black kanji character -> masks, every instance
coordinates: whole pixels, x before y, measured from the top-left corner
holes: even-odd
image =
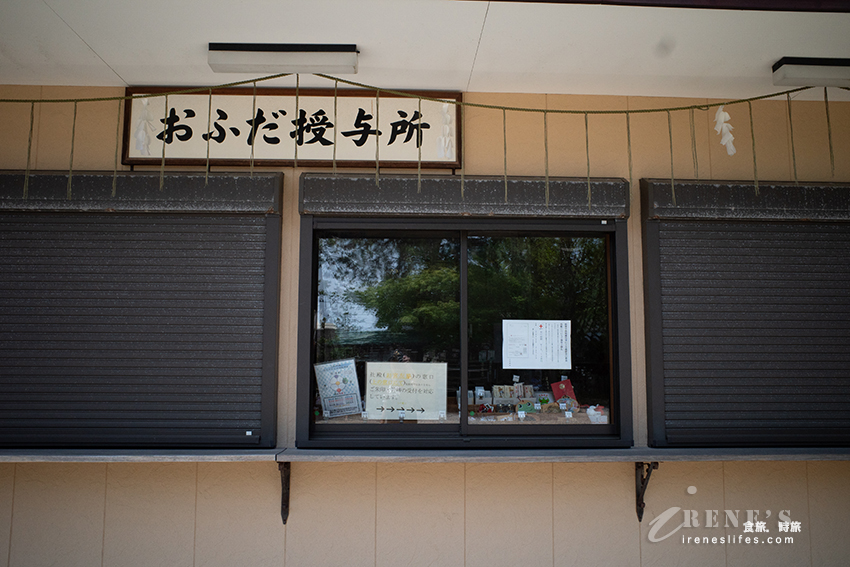
[[[296,130],[290,132],[290,137],[296,139],[296,143],[300,146],[305,143],[310,144],[317,142],[324,146],[333,145],[333,142],[324,138],[325,130],[335,127],[329,121],[324,110],[321,109],[311,115],[308,122],[305,110],[299,109],[299,117],[291,123],[296,126]],[[311,139],[304,142],[304,132],[314,135]]]
[[[359,147],[365,144],[370,134],[379,136],[382,134],[379,130],[371,129],[371,128],[367,121],[373,119],[372,115],[366,113],[364,109],[359,108],[357,116],[354,124],[355,130],[344,132],[342,132],[343,136],[350,137],[360,135],[359,139],[353,140],[355,145]]]
[[[422,129],[430,129],[430,124],[421,122],[421,116],[418,111],[414,111],[413,117],[409,120],[405,120],[407,117],[407,113],[399,110],[398,113],[402,120],[391,123],[392,129],[389,140],[388,145],[391,145],[396,139],[398,135],[407,133],[403,143],[408,143],[416,132],[416,147],[420,147],[422,140]]]

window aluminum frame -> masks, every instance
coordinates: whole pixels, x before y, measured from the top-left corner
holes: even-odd
[[[296,439],[298,448],[376,448],[383,449],[428,448],[465,449],[482,448],[579,448],[628,447],[632,445],[631,370],[628,282],[627,231],[625,219],[516,219],[449,218],[347,217],[304,214],[301,219],[301,253],[299,289]],[[315,392],[311,361],[315,360],[313,326],[317,304],[318,236],[330,232],[386,236],[410,236],[481,233],[498,235],[607,236],[608,253],[609,306],[612,324],[609,340],[612,382],[611,391],[612,423],[607,425],[470,425],[465,417],[468,411],[466,399],[462,396],[460,424],[402,424],[392,423],[343,425],[313,423],[311,415]],[[466,391],[468,365],[466,328],[466,251],[464,238],[461,247],[461,313],[460,332],[461,390]]]

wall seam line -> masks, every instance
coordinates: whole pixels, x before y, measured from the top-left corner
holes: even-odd
[[[198,511],[199,468],[199,463],[195,462],[195,479],[194,502],[193,534],[193,552],[192,563],[193,567],[196,565],[197,543],[197,533]]]
[[[106,462],[104,480],[104,498],[102,522],[101,560],[101,567],[104,567],[105,563],[105,547],[106,537],[107,515],[108,480],[109,464]]]
[[[463,463],[464,478],[463,479],[463,527],[464,525],[463,534],[463,565],[466,567],[467,563],[467,519],[468,521],[467,512],[467,473],[468,463]]]
[[[809,537],[809,566],[814,565],[813,560],[812,533],[811,529],[812,521],[811,513],[810,492],[809,462],[810,461],[805,461],[806,473],[806,491],[807,513],[807,520],[809,527],[808,533]]]
[[[7,567],[11,567],[11,561],[13,537],[14,515],[17,470],[18,464],[14,462],[13,467],[12,492],[12,496],[10,510],[9,543],[7,553]]]
[[[555,463],[551,463],[551,471],[550,500],[552,508],[551,534],[552,538],[552,565],[555,567],[555,559],[556,555],[555,550],[555,497],[554,499],[555,491]]]
[[[725,471],[725,461],[721,461],[722,494],[722,498],[724,514],[727,507],[725,497],[726,499],[725,478],[726,474]],[[728,561],[729,545],[724,546],[724,558],[726,567],[728,567],[729,562]],[[727,521],[724,521],[724,525],[726,530],[727,540],[728,542],[729,540],[728,526],[725,525]]]
[[[375,482],[374,511],[374,536],[373,563],[375,567],[377,567],[378,561],[378,552],[377,548],[378,536],[378,469],[379,463],[375,462]]]

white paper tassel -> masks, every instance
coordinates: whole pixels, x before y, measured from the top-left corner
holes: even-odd
[[[151,156],[150,145],[152,142],[152,137],[156,130],[154,119],[151,114],[149,106],[149,99],[141,99],[142,108],[134,128],[133,135],[135,142],[135,148],[144,156]]]
[[[449,159],[454,157],[454,141],[452,133],[452,117],[449,111],[449,105],[445,102],[442,106],[442,135],[437,137],[437,151],[439,159]]]
[[[726,147],[728,155],[731,156],[735,154],[736,150],[733,143],[734,137],[731,132],[733,126],[727,122],[732,118],[728,113],[724,111],[724,106],[719,107],[715,116],[715,130],[721,137],[720,143]]]

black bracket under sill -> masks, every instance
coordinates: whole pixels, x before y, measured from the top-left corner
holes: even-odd
[[[289,512],[290,488],[291,466],[291,462],[282,462],[278,463],[281,476],[281,485],[282,489],[281,496],[281,517],[284,525],[287,523]]]
[[[642,521],[645,507],[644,496],[653,470],[658,469],[658,462],[635,462],[635,469],[636,491],[636,511],[639,522]],[[289,510],[291,465],[290,462],[280,462],[278,464],[281,477],[281,518],[284,525],[288,522]]]
[[[643,517],[645,506],[644,497],[652,471],[658,469],[659,463],[654,461],[649,463],[641,462],[635,462],[635,469],[636,491],[636,511],[639,522],[641,522]]]

